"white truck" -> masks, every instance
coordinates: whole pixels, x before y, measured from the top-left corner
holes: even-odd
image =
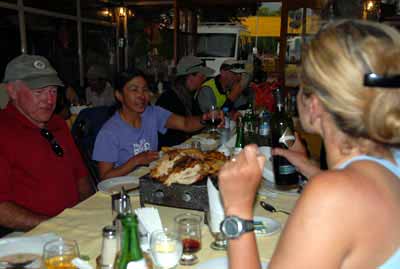
[[[201,58],[205,62],[207,66],[213,68],[218,75],[219,69],[223,61],[230,59],[243,60],[247,61],[252,52],[252,45],[250,33],[245,26],[238,23],[220,22],[208,22],[206,23],[200,23],[198,27],[197,45],[196,52],[196,56]]]

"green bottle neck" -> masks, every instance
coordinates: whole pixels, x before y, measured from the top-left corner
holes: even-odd
[[[121,247],[120,263],[121,263],[119,269],[126,268],[127,263],[133,261],[137,261],[143,259],[143,255],[140,247],[140,243],[138,235],[138,224],[136,216],[132,215],[133,214],[129,214],[125,216],[121,219],[122,224]]]

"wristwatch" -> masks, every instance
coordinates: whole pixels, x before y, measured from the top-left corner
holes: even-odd
[[[245,220],[240,218],[240,217],[233,215],[229,216],[226,216],[224,220],[222,221],[220,226],[220,230],[227,239],[233,239],[237,238],[244,233],[254,231],[254,224],[253,220]]]

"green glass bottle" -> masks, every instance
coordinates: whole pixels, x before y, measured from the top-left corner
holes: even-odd
[[[237,120],[237,126],[236,124],[237,133],[235,145],[233,154],[236,155],[240,153],[240,152],[244,147],[245,146],[244,141],[244,125],[242,117],[239,116]]]
[[[121,248],[119,256],[117,262],[117,269],[148,269],[147,265],[142,253],[138,232],[138,221],[136,215],[128,214],[121,218],[122,227],[121,244]]]
[[[276,110],[273,114],[271,118],[270,125],[272,147],[289,148],[294,142],[295,138],[293,128],[293,121],[286,112],[284,108],[283,95],[282,90],[278,88],[274,91],[274,95],[276,104]],[[298,185],[299,176],[294,166],[285,158],[281,156],[273,156],[273,165],[275,180],[275,184],[283,186]]]

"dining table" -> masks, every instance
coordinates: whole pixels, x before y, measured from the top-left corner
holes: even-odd
[[[96,258],[100,255],[102,238],[102,230],[104,226],[112,224],[111,195],[98,191],[92,196],[78,204],[74,207],[65,209],[62,213],[48,220],[43,222],[23,236],[38,235],[48,233],[55,233],[56,235],[66,239],[75,240],[78,244],[81,256],[88,258],[91,265],[96,269]],[[275,248],[281,232],[287,220],[288,215],[280,212],[268,212],[259,205],[259,201],[263,200],[276,207],[288,211],[292,211],[298,197],[298,195],[281,191],[276,192],[268,189],[263,191],[257,196],[257,200],[254,205],[254,215],[270,218],[278,221],[281,225],[281,229],[275,233],[270,235],[257,237],[257,243],[260,256],[262,261],[269,262]],[[202,228],[202,246],[200,250],[197,254],[200,264],[214,258],[223,257],[227,257],[227,252],[223,250],[219,251],[213,250],[210,245],[214,239],[207,225],[203,223]],[[153,207],[158,209],[162,223],[164,227],[173,227],[174,217],[182,213],[190,212],[204,216],[204,212],[178,208],[149,204],[145,204],[145,207]],[[139,198],[139,192],[130,196],[131,204],[133,209],[140,207]],[[189,266],[180,266],[176,268],[186,268]],[[196,268],[197,264],[190,267]]]

